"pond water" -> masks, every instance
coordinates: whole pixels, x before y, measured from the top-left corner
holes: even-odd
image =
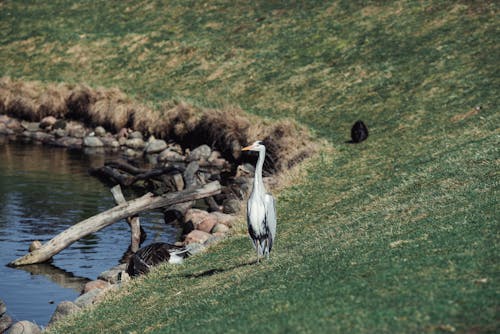
[[[89,154],[79,150],[71,150],[43,146],[31,143],[10,142],[0,136],[0,298],[6,303],[8,314],[16,320],[29,320],[45,327],[57,305],[64,300],[72,301],[77,298],[84,283],[95,278],[102,272],[118,264],[120,259],[129,246],[130,238],[130,229],[125,221],[118,222],[73,244],[54,257],[51,263],[12,268],[5,265],[11,261],[27,253],[28,248],[33,239],[45,242],[70,226],[93,215],[111,208],[114,204],[109,188],[88,174],[88,168],[102,166],[105,158],[103,154]],[[161,213],[149,213],[140,216],[141,224],[148,234],[145,244],[157,241],[175,242],[175,228],[165,225]]]

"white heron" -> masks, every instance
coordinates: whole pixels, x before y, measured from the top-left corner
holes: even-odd
[[[264,255],[268,258],[273,245],[276,233],[276,217],[275,200],[273,196],[266,192],[262,177],[262,171],[266,153],[266,149],[261,141],[256,141],[251,145],[243,148],[242,151],[255,151],[260,152],[256,166],[252,191],[247,204],[247,224],[249,233],[257,252],[257,263],[259,262],[259,258]]]

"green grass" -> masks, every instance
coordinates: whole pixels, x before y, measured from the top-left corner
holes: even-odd
[[[499,331],[499,169],[499,19],[497,3],[480,1],[405,1],[271,2],[189,1],[147,2],[68,2],[32,3],[7,1],[0,4],[0,76],[118,87],[142,102],[157,105],[168,99],[187,100],[203,107],[237,104],[249,112],[274,119],[291,117],[306,125],[329,147],[304,166],[308,173],[278,194],[279,228],[273,259],[259,266],[247,264],[254,258],[248,237],[238,234],[178,267],[166,266],[128,286],[99,306],[52,329],[54,333],[101,332],[288,332],[361,333],[433,332],[491,333]],[[350,125],[362,118],[370,129],[370,138],[360,145],[348,145]],[[483,106],[478,113],[469,112],[477,105]]]

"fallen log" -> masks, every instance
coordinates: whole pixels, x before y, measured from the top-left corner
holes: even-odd
[[[115,222],[128,217],[133,216],[138,213],[144,211],[152,210],[171,205],[203,198],[220,193],[221,189],[219,182],[215,181],[198,188],[190,189],[175,193],[169,193],[159,196],[154,196],[150,192],[141,197],[116,206],[106,211],[91,217],[72,226],[59,234],[39,248],[9,263],[10,266],[17,266],[45,262],[64,249],[76,241],[85,236],[95,232]]]

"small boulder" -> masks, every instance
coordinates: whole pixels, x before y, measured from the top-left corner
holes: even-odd
[[[86,132],[82,125],[73,123],[67,125],[67,132],[69,136],[77,138],[83,138],[86,136]]]
[[[185,160],[185,157],[181,154],[175,151],[168,148],[169,149],[164,150],[159,154],[158,159],[159,162],[181,162]]]
[[[6,123],[0,123],[0,134],[8,135],[13,134],[13,131],[7,128],[8,127],[4,124]]]
[[[118,283],[121,272],[126,270],[127,264],[125,263],[116,266],[108,270],[101,273],[97,278],[103,280],[107,281],[112,284]]]
[[[223,235],[229,231],[229,227],[226,225],[219,223],[212,228],[211,233],[214,234],[221,234]]]
[[[105,289],[109,287],[110,287],[111,284],[109,282],[102,280],[98,279],[86,283],[83,288],[82,293],[84,294],[94,289]]]
[[[236,220],[236,217],[232,215],[223,213],[221,212],[212,212],[211,214],[215,216],[216,217],[219,224],[223,224],[229,227],[232,227],[234,224]]]
[[[212,162],[217,159],[221,158],[221,153],[219,151],[215,150],[213,151],[212,152],[207,160],[210,162]]]
[[[111,137],[101,137],[100,139],[104,145],[105,147],[116,148],[120,147],[120,145],[118,141],[115,138]]]
[[[101,126],[97,126],[94,131],[96,136],[101,137],[105,136],[106,134],[106,130]]]
[[[7,309],[6,305],[3,301],[3,300],[0,299],[0,316],[4,315]]]
[[[134,131],[128,135],[128,139],[139,139],[143,140],[143,136],[141,132],[137,131]]]
[[[9,315],[5,314],[3,314],[0,318],[0,333],[4,333],[12,324],[13,320],[12,319]]]
[[[201,244],[207,241],[211,236],[211,234],[209,233],[198,230],[194,230],[187,234],[185,238],[185,242],[186,244],[199,243]]]
[[[48,117],[44,117],[40,122],[39,127],[43,129],[52,128],[53,126],[57,121],[57,119],[53,116],[46,116]]]
[[[230,214],[235,214],[241,211],[241,204],[239,200],[229,198],[231,199],[228,199],[224,200],[223,205],[223,213]]]
[[[83,145],[86,147],[103,147],[104,145],[102,141],[97,137],[93,136],[88,136],[83,139]]]
[[[58,120],[53,124],[52,128],[55,129],[62,129],[62,130],[66,129],[67,124],[66,121],[62,120]]]
[[[78,312],[81,308],[73,302],[69,301],[61,301],[63,302],[59,303],[51,318],[49,322],[49,325],[53,324],[54,322],[58,321],[71,314]]]
[[[39,326],[32,322],[24,320],[25,321],[21,321],[17,322],[11,326],[9,331],[8,334],[41,334],[42,332]]]
[[[21,124],[23,128],[27,131],[34,132],[34,131],[38,131],[40,128],[40,123],[38,122],[32,122],[22,121]]]
[[[56,129],[53,131],[53,135],[54,134],[56,138],[60,138],[66,136],[67,133],[66,130],[62,129]]]
[[[125,146],[126,146],[133,149],[143,149],[145,146],[146,145],[143,139],[141,138],[133,138],[131,139],[127,139],[125,142]]]
[[[211,232],[214,227],[217,223],[217,219],[215,216],[209,215],[208,217],[204,219],[197,225],[196,224],[196,229],[202,231],[209,233]]]
[[[192,161],[204,159],[204,160],[208,160],[212,152],[211,148],[208,145],[204,144],[191,151],[189,155],[189,160]]]
[[[159,139],[154,139],[148,143],[145,149],[146,153],[150,154],[157,153],[164,151],[167,147],[167,143],[163,140]]]
[[[211,214],[203,210],[197,209],[190,209],[186,212],[185,216],[185,220],[186,222],[191,221],[194,225],[195,226],[199,225],[203,220],[207,219],[210,215]]]
[[[82,308],[93,304],[102,293],[104,293],[105,289],[96,288],[92,290],[79,296],[74,302],[78,307]]]

